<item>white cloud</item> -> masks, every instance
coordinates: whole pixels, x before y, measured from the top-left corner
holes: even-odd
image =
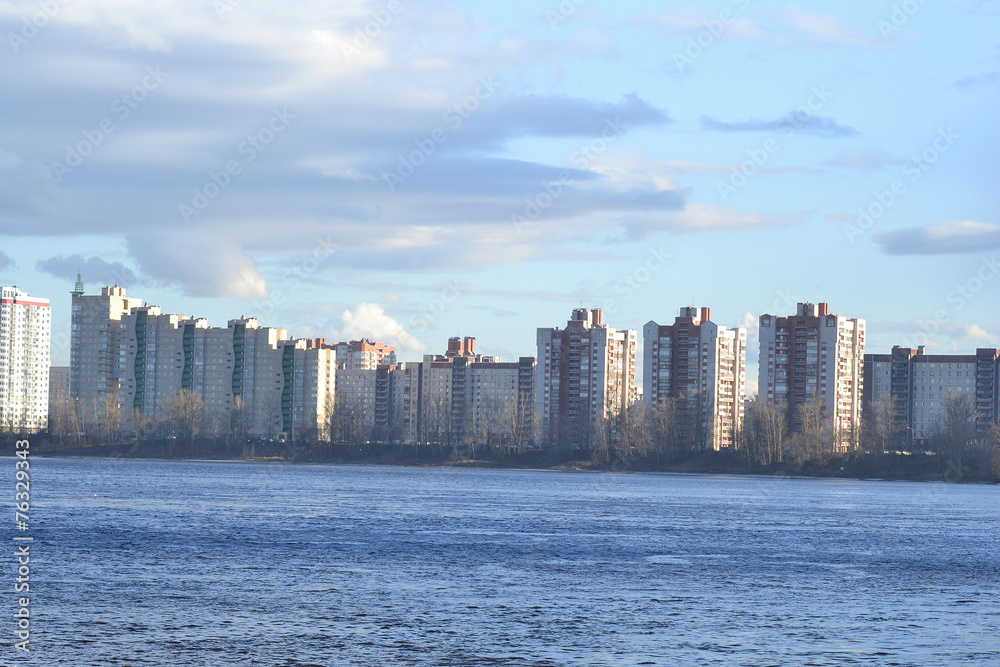
[[[1000,335],[988,331],[982,327],[976,324],[961,325],[955,334],[955,337],[960,340],[974,341],[986,345],[993,347],[1000,347]]]
[[[840,17],[833,14],[826,14],[805,10],[793,5],[786,9],[781,14],[787,25],[807,38],[810,42],[823,45],[858,46],[869,48],[880,48],[888,45],[884,40],[875,39],[859,30]]]
[[[977,253],[1000,248],[1000,224],[975,221],[950,221],[921,226],[904,228],[878,235],[874,238],[881,245],[884,252],[895,255],[920,255]]]
[[[370,339],[395,345],[399,349],[420,352],[427,350],[427,345],[406,331],[404,325],[385,313],[384,308],[376,303],[360,303],[352,310],[345,310],[342,315],[343,325],[339,335],[346,340],[360,339],[366,337]]]
[[[747,332],[747,371],[745,385],[746,396],[753,396],[758,392],[759,378],[758,374],[759,354],[759,318],[752,313],[747,312],[742,315],[737,323],[737,327],[744,328]]]
[[[268,295],[265,279],[259,272],[254,261],[233,241],[208,234],[192,232],[185,235],[152,233],[128,236],[129,251],[139,265],[143,276],[167,285],[180,287],[187,295],[200,297],[234,296],[248,298],[267,299]]]
[[[694,33],[709,30],[710,26],[719,31],[718,24],[722,23],[721,35],[726,36],[744,38],[758,38],[767,36],[767,32],[761,24],[747,17],[732,17],[723,24],[717,15],[708,16],[701,7],[692,5],[659,15],[647,15],[640,18],[639,22],[656,28],[668,34],[679,35]]]

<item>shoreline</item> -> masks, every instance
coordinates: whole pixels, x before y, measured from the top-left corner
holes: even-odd
[[[653,464],[648,459],[620,458],[603,462],[577,458],[568,452],[547,452],[533,451],[520,456],[513,455],[501,460],[457,458],[453,455],[419,461],[421,456],[395,446],[389,451],[369,451],[356,447],[326,447],[319,451],[301,451],[269,452],[261,456],[243,456],[233,452],[198,451],[192,455],[172,455],[148,451],[134,445],[98,445],[72,448],[54,447],[49,444],[33,451],[34,457],[126,461],[155,461],[181,463],[223,463],[349,466],[486,470],[517,470],[543,472],[592,473],[655,473],[801,479],[839,479],[890,482],[900,481],[993,484],[1000,483],[979,466],[942,456],[846,455],[826,461],[781,462],[766,466],[748,463],[739,452],[690,452]]]

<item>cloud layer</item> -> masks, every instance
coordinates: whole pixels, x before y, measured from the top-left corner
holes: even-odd
[[[874,237],[886,253],[894,255],[917,255],[968,254],[1000,249],[1000,224],[971,221],[952,221],[902,229],[878,235]]]

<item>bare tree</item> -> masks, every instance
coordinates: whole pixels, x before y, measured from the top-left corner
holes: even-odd
[[[184,389],[166,400],[166,417],[168,427],[173,435],[183,442],[188,443],[189,447],[193,447],[194,438],[201,432],[205,409],[204,401],[193,390]]]
[[[344,394],[337,394],[334,400],[332,423],[333,440],[340,444],[362,444],[364,439],[363,417],[360,404],[357,400],[348,400]]]
[[[787,412],[783,406],[769,404],[766,399],[758,395],[747,404],[742,430],[739,436],[740,446],[745,448],[748,458],[763,465],[768,465],[783,461],[784,451],[788,438]]]
[[[795,414],[798,426],[789,443],[794,457],[799,462],[813,460],[823,463],[829,461],[833,454],[830,422],[821,397],[816,393],[808,400],[797,407]]]
[[[962,456],[974,442],[976,438],[976,422],[978,415],[971,396],[967,394],[950,393],[944,399],[945,415],[944,420],[931,438],[936,444],[939,453],[945,453],[957,459],[960,466]]]
[[[58,395],[52,402],[49,414],[49,432],[62,443],[67,436],[77,437],[79,429],[75,408],[75,401],[67,395]]]
[[[650,443],[650,447],[655,454],[657,467],[659,465],[661,456],[671,459],[675,458],[679,449],[677,403],[676,398],[669,398],[648,406],[649,416],[648,438]]]
[[[246,401],[242,395],[236,395],[233,400],[230,415],[230,432],[236,442],[245,443],[247,435],[247,420],[248,410]]]
[[[137,440],[143,441],[148,437],[150,428],[152,426],[150,418],[141,410],[136,408],[130,414],[129,420],[131,424],[132,430]]]
[[[880,395],[878,399],[870,406],[870,410],[866,412],[862,427],[862,442],[864,449],[877,454],[882,454],[894,448],[903,430],[896,421],[897,403],[896,397],[887,392]]]
[[[620,446],[623,452],[646,458],[649,452],[649,430],[650,415],[643,401],[637,401],[626,407],[618,416],[619,428]]]
[[[124,419],[119,402],[119,398],[117,392],[106,392],[104,399],[104,411],[103,416],[104,430],[109,444],[114,445],[120,441],[124,425]]]

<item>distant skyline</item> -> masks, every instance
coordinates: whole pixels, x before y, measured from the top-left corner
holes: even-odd
[[[535,327],[564,326],[573,307],[604,307],[609,326],[639,330],[649,320],[670,324],[681,306],[709,306],[717,323],[749,328],[748,379],[757,379],[757,316],[793,314],[797,301],[829,302],[832,313],[868,319],[868,352],[925,343],[935,352],[1000,346],[1000,194],[995,175],[1000,146],[1000,1],[819,3],[730,0],[664,7],[649,2],[366,2],[262,4],[239,0],[147,6],[97,0],[86,4],[10,2],[0,6],[0,81],[5,97],[0,126],[0,282],[52,300],[53,340],[69,332],[70,291],[79,270],[90,294],[113,282],[167,311],[207,317],[214,326],[243,314],[301,337],[371,338],[397,345],[401,361],[443,351],[449,336],[476,336],[483,355],[534,356]],[[53,364],[68,364],[69,348],[53,344]]]

